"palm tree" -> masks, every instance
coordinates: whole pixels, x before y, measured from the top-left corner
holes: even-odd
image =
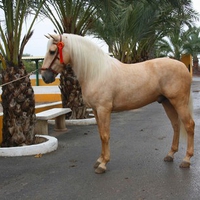
[[[0,57],[3,65],[2,80],[3,87],[2,88],[2,103],[4,116],[3,117],[3,139],[2,146],[16,146],[24,144],[30,144],[34,143],[35,135],[34,131],[35,117],[35,108],[34,93],[30,83],[30,80],[27,74],[25,67],[22,62],[22,56],[24,48],[27,43],[31,37],[33,33],[32,28],[35,21],[39,13],[39,11],[44,1],[37,1],[21,0],[0,0],[0,8],[5,18],[1,21],[0,28],[1,41],[0,44]],[[31,12],[34,16],[30,25],[27,30],[27,34],[22,37],[22,29],[26,19]],[[37,8],[37,11],[32,10],[31,7]]]
[[[119,1],[115,0],[110,11],[108,15],[104,14],[104,10],[101,8],[108,8],[107,4],[104,7],[105,1],[98,2],[99,6],[97,9],[98,19],[95,26],[94,33],[96,33],[96,36],[106,41],[112,54],[118,59],[124,62],[130,63],[131,62],[137,62],[141,61],[146,60],[154,56],[153,52],[155,48],[154,46],[155,42],[165,36],[168,30],[173,30],[174,22],[181,21],[182,24],[190,24],[191,20],[195,19],[196,13],[191,7],[191,0],[187,0],[165,1],[157,1],[159,0],[152,1],[148,0],[142,1],[133,0],[125,1]],[[94,3],[95,1],[91,1]]]
[[[185,54],[189,54],[193,55],[194,59],[194,61],[197,61],[197,55],[200,51],[200,29],[196,27],[189,27],[188,30],[181,29],[181,28],[177,26],[176,28],[165,37],[158,41],[156,45],[157,47],[157,52],[156,50],[157,57],[167,56],[172,57],[178,60],[182,59],[181,58],[181,55]]]
[[[51,20],[54,25],[56,29],[60,34],[65,33],[70,33],[77,34],[82,36],[86,35],[86,34],[93,24],[95,12],[95,8],[88,3],[88,1],[82,0],[48,0],[45,4],[42,10],[42,14]],[[74,119],[86,118],[87,116],[86,106],[83,101],[80,84],[75,76],[73,71],[70,66],[66,66],[66,69],[61,73],[60,78],[60,87],[63,107],[67,107],[71,108],[72,112],[67,118]]]
[[[198,66],[198,60],[197,56],[200,52],[200,28],[198,27],[193,27],[189,29],[186,32],[186,40],[184,41],[184,45],[185,53],[187,54],[191,54],[193,57],[193,61],[194,65]]]
[[[168,56],[174,58],[180,61],[181,55],[185,53],[184,51],[185,51],[183,47],[184,47],[184,43],[185,35],[181,33],[179,29],[177,29],[166,37],[163,38],[158,41],[156,45],[157,47],[157,57],[163,57]]]
[[[59,33],[64,33],[62,32],[84,35],[87,33],[92,34],[99,38],[104,40],[109,45],[109,50],[115,57],[123,62],[130,63],[146,60],[154,56],[154,45],[157,40],[165,35],[167,27],[171,27],[170,20],[174,20],[178,15],[181,20],[186,22],[195,16],[196,13],[192,13],[191,4],[191,0],[156,0],[152,1],[148,0],[143,1],[133,0],[122,1],[118,0],[87,0],[48,0],[42,13],[51,20]],[[86,109],[82,100],[81,89],[70,67],[66,66],[66,70],[61,74],[60,83],[60,87],[62,95],[63,107],[70,107],[73,111],[71,118],[84,118]],[[182,17],[189,13],[191,17],[186,20]]]

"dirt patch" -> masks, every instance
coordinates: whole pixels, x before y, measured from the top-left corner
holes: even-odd
[[[34,144],[39,144],[47,141],[47,139],[42,137],[37,137],[36,135],[35,139]]]

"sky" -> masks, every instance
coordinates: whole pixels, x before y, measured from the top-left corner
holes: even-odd
[[[34,32],[33,35],[26,45],[24,50],[24,54],[29,54],[32,56],[45,56],[47,48],[47,44],[48,40],[44,35],[47,35],[53,33],[55,29],[53,25],[49,19],[45,18],[46,19],[41,19],[37,21],[36,22],[33,28]],[[102,51],[108,52],[108,47],[105,42],[91,36],[85,36],[88,37],[93,41],[101,48],[104,50]],[[26,30],[26,28],[24,28],[24,33]]]
[[[46,52],[47,45],[48,39],[43,35],[47,35],[49,33],[54,33],[54,29],[55,29],[52,23],[46,18],[42,20],[42,19],[37,20],[33,28],[34,32],[33,36],[31,38],[27,44],[24,50],[24,54],[29,54],[32,56],[45,56]],[[103,51],[108,52],[108,48],[105,42],[99,40],[95,38],[90,36],[89,38],[95,42],[99,47],[103,49]],[[193,7],[196,11],[200,13],[200,0],[192,0],[193,6]],[[199,18],[199,22],[195,23],[198,25],[196,26],[200,26],[200,20]],[[24,27],[24,32],[26,31],[26,27]]]

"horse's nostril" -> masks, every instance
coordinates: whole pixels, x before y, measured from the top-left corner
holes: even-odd
[[[43,81],[45,82],[45,78],[46,77],[42,76]]]

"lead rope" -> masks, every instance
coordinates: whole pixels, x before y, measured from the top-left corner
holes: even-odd
[[[39,70],[40,69],[37,69],[33,71],[24,76],[11,81],[3,84],[1,85],[0,86],[1,87],[3,87],[4,86],[12,83],[18,81],[27,77],[31,75],[35,72]]]

